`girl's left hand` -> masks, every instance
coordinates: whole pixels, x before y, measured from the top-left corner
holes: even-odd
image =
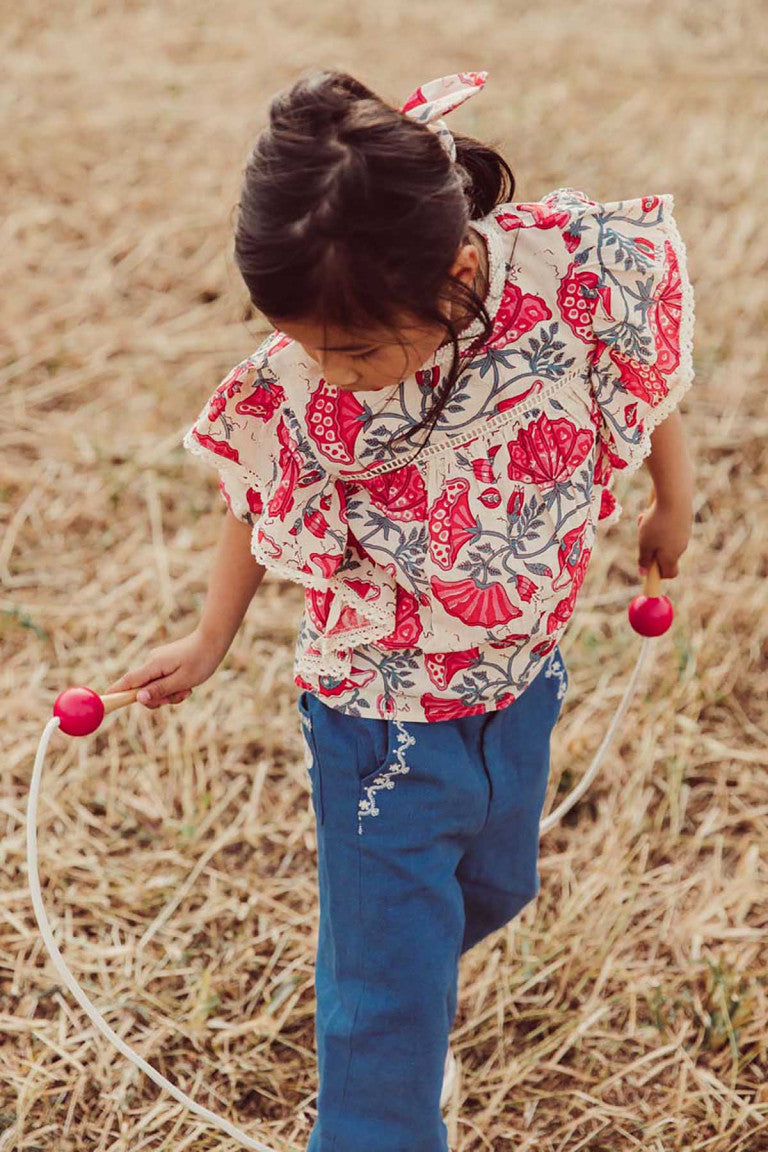
[[[693,509],[690,501],[682,501],[678,504],[660,506],[655,498],[650,506],[638,516],[639,531],[638,536],[639,551],[638,562],[640,574],[645,575],[653,558],[658,562],[661,578],[672,578],[678,575],[678,560],[687,547],[691,534],[693,519]]]

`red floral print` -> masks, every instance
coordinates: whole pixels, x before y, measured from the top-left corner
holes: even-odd
[[[301,466],[296,440],[289,433],[284,418],[281,417],[277,427],[277,437],[282,447],[279,454],[279,465],[281,469],[280,480],[274,494],[268,502],[268,512],[270,516],[277,516],[283,520],[294,507],[294,495]]]
[[[387,513],[392,519],[400,522],[423,521],[425,516],[427,495],[424,480],[418,468],[412,464],[358,482],[370,495],[371,499],[376,506]]]
[[[453,678],[459,671],[471,667],[481,659],[478,645],[461,652],[442,652],[425,654],[424,660],[426,669],[432,682],[441,690],[445,690]]]
[[[464,545],[473,539],[477,529],[476,521],[470,510],[468,499],[469,482],[462,478],[447,481],[440,496],[434,501],[429,512],[430,557],[442,568],[448,570],[453,567],[459,552]]]
[[[370,600],[378,599],[380,595],[380,590],[379,586],[371,581],[347,577],[344,580],[344,584],[354,591],[361,599]]]
[[[207,418],[210,422],[217,419],[221,412],[225,411],[227,404],[226,398],[221,391],[217,391],[211,398],[208,409]]]
[[[522,612],[511,603],[502,584],[495,582],[485,585],[480,585],[470,578],[454,581],[445,581],[433,576],[430,581],[433,592],[448,613],[468,624],[492,627],[522,615]]]
[[[528,633],[511,633],[501,639],[489,641],[489,647],[497,649],[504,649],[514,645],[518,646],[529,639]]]
[[[328,618],[332,602],[336,593],[331,589],[320,590],[316,588],[306,587],[305,592],[305,601],[307,612],[318,631],[323,633]]]
[[[559,601],[554,610],[548,615],[547,624],[547,632],[550,633],[566,624],[572,614],[578,592],[583,582],[586,569],[591,552],[591,548],[584,548],[581,552],[577,563],[572,571],[572,580],[571,589],[567,597]]]
[[[587,525],[586,519],[582,524],[566,532],[562,542],[558,547],[557,558],[559,569],[557,574],[552,583],[553,590],[560,590],[568,584],[575,576],[582,553],[582,547]]]
[[[325,516],[318,510],[305,511],[304,518],[304,523],[308,530],[318,538],[322,539],[325,535],[329,527],[329,523]]]
[[[334,625],[325,629],[325,637],[342,636],[352,630],[361,628],[365,623],[367,619],[360,609],[355,606],[347,604],[343,606]]]
[[[307,431],[318,450],[323,456],[337,464],[352,464],[355,460],[354,453],[355,443],[367,416],[366,410],[352,392],[331,388],[323,378],[311,395],[306,408]]]
[[[478,498],[487,508],[494,508],[499,506],[501,502],[501,494],[497,488],[490,487],[485,489],[479,494]]]
[[[666,266],[664,275],[653,295],[653,302],[648,312],[648,322],[654,337],[656,367],[667,376],[676,371],[680,363],[680,333],[682,310],[682,280],[678,258],[669,240],[664,242],[664,250]]]
[[[192,434],[195,440],[203,447],[226,459],[239,463],[239,455],[237,449],[227,442],[217,440],[211,435],[192,429]]]
[[[617,506],[617,502],[615,497],[611,491],[607,489],[602,489],[601,494],[601,500],[598,518],[600,520],[608,518],[615,510]]]
[[[420,703],[424,711],[427,721],[431,722],[454,719],[463,716],[483,714],[486,710],[485,704],[481,703],[470,705],[461,700],[452,700],[439,697],[431,693],[423,693],[420,698]]]
[[[493,465],[493,459],[499,450],[501,445],[495,445],[488,450],[487,456],[475,458],[471,462],[472,469],[474,475],[477,480],[487,484],[493,484],[496,478]]]
[[[376,698],[376,708],[379,718],[388,719],[397,715],[397,703],[394,697],[386,693],[379,693]]]
[[[337,680],[326,676],[321,676],[318,687],[320,695],[327,697],[333,697],[346,694],[355,689],[364,688],[375,679],[376,674],[373,669],[357,667],[353,664],[350,674],[346,677]],[[311,689],[315,691],[315,686],[311,684]]]
[[[242,389],[245,374],[242,366],[238,365],[228,373],[215,390],[209,402],[207,419],[212,422],[216,420],[220,414],[227,406],[227,401]]]
[[[552,313],[543,298],[531,293],[523,293],[514,282],[509,282],[505,287],[504,292],[491,337],[487,345],[488,348],[496,349],[518,339],[543,321],[551,318]]]
[[[607,345],[610,360],[614,365],[618,381],[624,389],[641,400],[656,406],[668,393],[667,383],[655,364],[641,362],[631,357],[613,345]],[[607,347],[601,341],[596,347],[601,348]]]
[[[314,566],[324,578],[329,579],[337,572],[342,560],[342,553],[310,553],[310,560]],[[304,570],[308,573],[312,573],[314,568],[308,564]]]
[[[519,573],[516,576],[516,582],[517,592],[520,598],[526,602],[530,602],[533,596],[538,590],[538,586],[529,578],[523,574]]]
[[[239,415],[254,416],[264,421],[269,421],[277,410],[285,401],[285,391],[280,385],[261,382],[254,388],[235,405],[235,410]]]
[[[507,507],[507,513],[510,518],[517,518],[521,515],[525,500],[525,493],[524,489],[516,488],[512,492],[508,500]]]
[[[441,77],[439,81],[429,81],[429,93],[425,93],[423,86],[417,87],[412,94],[400,107],[400,111],[404,114],[422,105],[441,98],[441,81],[445,81],[445,88],[446,94],[450,91],[457,91],[459,86],[468,86],[480,88],[484,85],[487,72],[468,71],[452,74],[448,77]],[[448,100],[442,112],[443,115],[461,103],[468,97],[464,94],[457,94],[456,101]]]
[[[508,692],[497,698],[496,705],[497,710],[500,710],[508,706],[514,702],[517,697],[512,692]]]
[[[509,442],[510,463],[508,467],[508,475],[512,480],[538,484],[544,490],[568,480],[577,466],[584,462],[594,443],[594,436],[590,429],[579,428],[567,418],[552,419],[544,413],[519,433],[515,440]]]
[[[598,298],[589,296],[582,289],[597,291],[599,282],[596,272],[579,267],[574,263],[569,266],[566,275],[561,282],[557,294],[557,302],[562,320],[578,338],[588,345],[594,342],[593,328],[593,318]]]
[[[263,510],[263,499],[260,493],[254,487],[249,487],[246,491],[245,495],[249,511],[252,517],[260,515]],[[230,511],[235,514],[230,494],[227,488],[225,480],[221,477],[218,484],[219,489]]]
[[[537,380],[522,392],[515,395],[505,397],[497,402],[496,408],[498,412],[504,411],[517,406],[524,400],[542,390],[543,384],[542,380]]]
[[[521,203],[517,204],[514,212],[501,210],[497,215],[497,219],[501,227],[507,231],[511,231],[521,228],[533,228],[545,231],[555,227],[561,228],[568,224],[571,215],[565,210],[551,209],[539,202]],[[525,216],[533,218],[526,221]]]
[[[391,650],[415,647],[422,633],[422,626],[418,610],[418,602],[415,596],[398,584],[396,590],[395,615],[395,627],[389,635],[381,638],[376,642],[378,646]]]
[[[269,341],[267,349],[267,357],[272,356],[292,343],[292,339],[278,330],[274,334],[274,338]]]

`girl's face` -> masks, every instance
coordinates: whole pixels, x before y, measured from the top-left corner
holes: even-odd
[[[323,330],[322,326],[305,322],[291,321],[286,324],[274,319],[274,326],[301,345],[320,370],[327,383],[344,391],[375,391],[395,386],[418,370],[438,349],[445,336],[444,330],[436,326],[427,326],[404,322],[398,329],[398,340],[389,333],[371,331],[351,333],[333,326]],[[478,240],[483,252],[473,242],[463,245],[451,272],[468,284],[474,284],[479,266],[483,272],[483,283],[487,285],[487,262],[483,240]],[[453,302],[447,302],[446,317],[451,318],[457,307]],[[324,334],[327,342],[323,345]]]
[[[398,328],[398,341],[389,333],[385,336],[372,332],[358,333],[354,336],[340,328],[328,327],[325,332],[327,346],[322,346],[324,333],[322,327],[302,322],[292,322],[288,325],[277,323],[276,327],[301,345],[328,383],[341,390],[356,391],[373,391],[395,386],[413,373],[435,353],[444,335],[443,330],[403,325]]]

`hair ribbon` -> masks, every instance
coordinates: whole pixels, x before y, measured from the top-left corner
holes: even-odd
[[[487,71],[474,72],[470,71],[447,75],[423,84],[412,93],[401,107],[400,111],[417,122],[425,124],[438,136],[442,145],[452,161],[456,161],[456,145],[452,134],[442,117],[457,107],[484,87],[488,75]]]

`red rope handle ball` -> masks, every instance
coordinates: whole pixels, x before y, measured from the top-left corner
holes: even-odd
[[[103,721],[104,716],[118,708],[135,702],[139,689],[133,689],[100,697],[94,690],[84,686],[74,686],[63,691],[57,696],[53,706],[53,714],[59,717],[61,731],[70,736],[86,736],[96,730]]]
[[[651,637],[659,636],[668,630],[674,618],[674,614],[671,602],[660,590],[660,572],[657,562],[652,560],[645,578],[643,594],[634,597],[628,606],[628,617],[632,628],[642,636]]]

